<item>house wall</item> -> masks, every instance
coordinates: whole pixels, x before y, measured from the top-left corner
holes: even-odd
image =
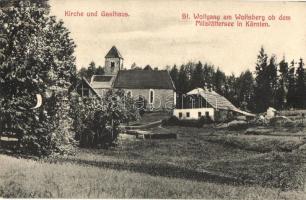
[[[120,69],[122,68],[123,64],[123,59],[117,58],[106,58],[105,61],[105,66],[104,71],[105,69],[105,75],[113,75],[117,74]],[[115,67],[114,67],[112,72],[111,62],[114,62],[115,63]]]
[[[139,98],[139,96],[143,97],[145,100],[147,109],[154,111],[163,110],[170,110],[174,108],[175,101],[176,95],[174,91],[169,89],[152,89],[154,92],[154,100],[152,105],[149,105],[149,99],[150,89],[124,89],[125,93],[130,92],[132,93],[132,98],[137,101]]]
[[[174,109],[173,111],[173,115],[180,119],[189,120],[195,120],[200,118],[199,115],[199,111],[201,114],[201,116],[205,116],[207,111],[212,120],[214,120],[215,115],[214,117],[215,112],[214,108],[191,108],[189,109]],[[187,113],[189,113],[189,117],[187,117]],[[180,112],[183,115],[181,116],[180,117]]]

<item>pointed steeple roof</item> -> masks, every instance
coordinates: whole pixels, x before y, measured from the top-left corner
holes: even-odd
[[[116,47],[114,46],[112,46],[112,47],[106,55],[105,58],[119,58],[123,59],[122,55],[120,53]]]

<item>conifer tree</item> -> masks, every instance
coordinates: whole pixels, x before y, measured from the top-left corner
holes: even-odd
[[[288,72],[288,85],[287,102],[287,107],[289,108],[296,107],[296,85],[295,68],[295,63],[293,59],[290,64],[290,66]]]
[[[277,98],[278,82],[277,70],[276,57],[275,55],[272,55],[269,61],[269,65],[267,67],[267,71],[266,71],[268,79],[267,82],[268,80],[267,90],[271,92],[269,96],[269,106],[276,107],[277,105]]]
[[[179,93],[187,93],[189,90],[189,83],[188,72],[185,66],[186,65],[182,65],[180,68],[178,78],[178,87],[177,89]]]
[[[226,77],[224,72],[222,72],[218,67],[214,75],[214,80],[213,84],[214,86],[214,90],[221,95],[225,95],[225,87]]]
[[[211,89],[213,88],[214,80],[213,82],[214,78],[215,70],[214,66],[209,65],[206,63],[205,63],[203,68],[203,72],[204,84],[206,88]]]
[[[237,93],[239,105],[242,109],[247,110],[253,111],[255,110],[254,93],[254,82],[255,82],[254,78],[252,74],[249,70],[246,71],[241,73],[239,77],[237,79]]]
[[[204,86],[203,68],[203,66],[201,62],[199,61],[196,65],[194,70],[192,71],[190,83],[191,89],[197,88],[200,87],[200,88]]]
[[[268,57],[263,47],[261,47],[259,54],[257,57],[256,70],[256,74],[255,81],[256,81],[255,92],[256,112],[262,112],[266,110],[269,107],[270,103],[271,96],[271,92],[268,74],[267,71],[267,65]]]
[[[299,108],[305,108],[306,102],[306,91],[305,80],[305,76],[304,63],[302,58],[301,57],[298,63],[298,67],[296,72],[297,76],[296,85],[296,91],[297,105],[295,105]]]
[[[284,109],[287,103],[288,85],[289,85],[288,81],[289,71],[288,63],[286,62],[284,58],[283,58],[281,62],[279,64],[279,68],[280,76],[278,82],[277,100],[278,100],[277,104],[277,108],[282,109]]]

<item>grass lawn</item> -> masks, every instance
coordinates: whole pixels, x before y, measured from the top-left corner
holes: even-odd
[[[177,178],[171,178],[159,176],[155,176],[139,173],[109,169],[99,167],[85,166],[68,163],[54,164],[38,161],[19,159],[3,155],[0,155],[0,196],[7,197],[32,198],[30,197],[53,198],[175,198],[236,199],[303,199],[305,193],[299,192],[282,192],[277,189],[265,188],[257,186],[236,186],[227,184],[213,183],[202,181],[195,181]]]
[[[120,138],[118,147],[107,149],[78,149],[75,156],[68,156],[35,161],[23,159],[18,159],[0,154],[0,196],[9,197],[29,197],[100,198],[198,198],[239,199],[304,199],[305,193],[295,186],[305,182],[301,177],[302,168],[300,160],[296,158],[294,152],[281,152],[276,148],[271,152],[265,153],[219,142],[211,141],[207,138],[218,138],[232,136],[224,132],[210,128],[172,127],[158,127],[150,130],[156,133],[178,133],[178,139],[158,140],[138,140],[128,136]],[[264,141],[253,138],[250,143],[260,143]],[[294,143],[301,141],[296,139],[289,139],[284,142],[289,141]],[[252,138],[256,136],[243,136]]]
[[[257,135],[232,135],[228,134],[230,135],[221,135],[208,137],[204,140],[209,141],[214,143],[218,143],[243,149],[252,151],[263,152],[279,151],[280,152],[290,152],[293,150],[297,149],[301,146],[306,143],[306,139],[299,137],[282,136],[282,137],[277,136]]]

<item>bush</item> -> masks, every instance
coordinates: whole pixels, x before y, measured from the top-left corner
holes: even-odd
[[[74,102],[78,103],[74,107],[72,114],[75,121],[74,125],[74,129],[77,133],[77,137],[80,141],[80,145],[83,147],[93,147],[101,145],[103,147],[108,147],[114,145],[120,131],[119,127],[120,123],[124,123],[128,122],[132,120],[136,120],[139,116],[137,108],[133,107],[133,102],[125,97],[123,90],[109,90],[106,94],[102,100],[98,99],[86,98],[79,100],[75,99]]]
[[[166,119],[162,120],[162,125],[169,126],[174,126],[179,124],[179,120],[176,116],[172,116],[168,119]]]
[[[211,117],[209,116],[203,116],[198,120],[199,126],[203,127],[202,126],[206,124],[210,124],[214,122],[213,121]]]
[[[283,116],[279,116],[271,118],[269,124],[272,126],[280,127],[289,126],[289,127],[293,125],[292,122],[293,121],[288,118]]]
[[[237,131],[239,130],[243,130],[247,129],[249,125],[248,124],[246,121],[242,121],[234,120],[235,121],[230,121],[232,122],[228,123],[228,128],[229,130],[233,130]]]

